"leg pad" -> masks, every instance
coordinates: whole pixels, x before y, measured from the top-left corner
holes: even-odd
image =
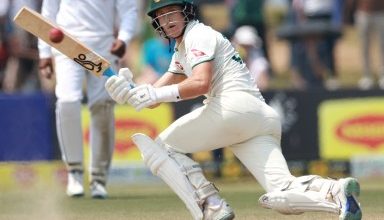
[[[153,174],[161,178],[179,197],[185,204],[188,209],[192,215],[194,219],[203,219],[203,214],[202,209],[200,205],[201,201],[197,195],[195,188],[190,182],[185,173],[177,162],[169,156],[168,151],[164,148],[160,146],[150,138],[143,134],[134,134],[132,137],[133,142],[135,143],[141,152],[144,162],[149,168]]]

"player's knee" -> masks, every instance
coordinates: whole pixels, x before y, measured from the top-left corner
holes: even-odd
[[[81,91],[62,91],[65,89],[61,89],[59,86],[56,90],[57,102],[63,103],[72,102],[80,102],[80,104],[83,98],[83,95]]]
[[[56,113],[61,116],[67,116],[65,115],[72,116],[78,115],[81,109],[81,102],[79,101],[65,102],[67,101],[57,101],[56,104]]]
[[[100,101],[93,103],[89,106],[90,111],[95,113],[100,112],[109,112],[113,109],[114,105],[114,103],[112,101],[108,100],[103,100],[101,101]]]

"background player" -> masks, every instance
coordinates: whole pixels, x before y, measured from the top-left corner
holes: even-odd
[[[39,46],[40,62],[39,66],[41,74],[49,78],[53,75],[53,58],[55,64],[56,84],[55,93],[57,97],[56,110],[56,120],[58,137],[63,159],[67,166],[68,172],[67,196],[80,196],[84,195],[83,182],[83,148],[81,122],[81,102],[83,98],[83,80],[86,79],[88,105],[91,117],[90,132],[90,146],[91,150],[90,165],[90,190],[93,198],[104,198],[108,195],[105,187],[114,147],[114,105],[104,88],[104,80],[98,78],[70,59],[56,50],[51,48],[41,40]],[[42,15],[57,23],[61,27],[102,56],[108,59],[117,68],[118,59],[124,55],[127,43],[131,40],[135,32],[135,28],[138,15],[136,1],[117,0],[113,1],[91,0],[62,1],[58,0],[48,0],[43,2]],[[116,27],[119,31],[115,33]]]
[[[267,192],[258,200],[263,207],[274,209],[285,214],[298,214],[308,211],[322,211],[338,214],[341,219],[361,219],[361,211],[355,197],[359,192],[359,184],[355,178],[332,180],[313,175],[298,177],[292,176],[280,148],[281,128],[280,118],[274,110],[266,104],[258,89],[254,86],[248,69],[229,41],[218,32],[194,19],[194,6],[191,0],[170,0],[150,1],[148,14],[152,19],[153,28],[163,37],[176,39],[175,51],[168,71],[154,85],[144,84],[131,89],[126,75],[127,69],[121,69],[118,76],[113,76],[106,82],[105,86],[112,98],[120,103],[129,103],[139,111],[146,107],[152,108],[163,102],[175,102],[194,98],[203,95],[207,98],[204,105],[178,119],[160,134],[155,142],[141,134],[134,135],[133,140],[139,148],[147,166],[170,186],[183,201],[195,219],[234,219],[234,213],[227,203],[218,195],[218,190],[205,178],[199,165],[184,154],[217,149],[221,147],[228,146]]]

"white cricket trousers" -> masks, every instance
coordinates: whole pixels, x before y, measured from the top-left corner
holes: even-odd
[[[114,114],[113,112],[114,104],[106,91],[104,85],[107,77],[96,77],[71,59],[54,50],[55,60],[56,82],[56,94],[57,98],[56,113],[56,117],[58,137],[63,158],[67,165],[69,170],[83,170],[83,139],[81,131],[81,102],[83,98],[83,88],[86,84],[86,91],[91,120],[90,127],[90,181],[97,180],[105,183],[112,158],[114,146]],[[79,40],[85,43],[96,52],[109,60],[116,70],[117,58],[108,52],[114,39],[113,36],[101,36],[99,37],[79,38]]]
[[[294,178],[289,171],[285,158],[282,154],[280,146],[281,132],[281,123],[278,114],[268,105],[256,96],[246,92],[227,92],[216,97],[209,97],[205,105],[189,113],[178,119],[173,123],[159,135],[159,139],[170,146],[174,150],[183,153],[193,153],[203,151],[208,151],[224,147],[229,147],[234,154],[248,169],[267,192],[281,189],[287,186],[288,182]]]
[[[97,77],[89,72],[84,68],[71,59],[54,49],[53,50],[53,54],[55,58],[56,85],[55,92],[59,102],[68,102],[81,101],[83,98],[83,89],[85,84],[88,103],[88,106],[92,106],[94,103],[111,99],[104,87],[107,77]],[[110,61],[113,69],[117,69],[117,58],[108,52],[112,45],[114,39],[113,36],[101,36],[99,37],[77,38],[82,42],[86,44],[91,49]]]

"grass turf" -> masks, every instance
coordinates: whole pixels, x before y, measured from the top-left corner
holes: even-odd
[[[153,184],[149,185],[120,185],[108,186],[110,197],[105,200],[95,200],[90,198],[88,192],[85,197],[74,199],[66,197],[63,188],[55,188],[47,189],[43,187],[31,189],[23,189],[11,191],[0,191],[0,219],[9,220],[35,219],[68,220],[97,220],[101,219],[116,220],[124,219],[141,220],[150,220],[157,219],[161,220],[182,219],[191,219],[190,214],[179,199],[164,184]],[[257,201],[263,191],[255,181],[246,179],[235,181],[218,181],[216,185],[221,189],[221,194],[231,205],[234,209],[236,214],[236,219],[279,219],[286,220],[293,219],[297,220],[312,219],[316,220],[335,219],[339,219],[336,215],[324,213],[307,213],[297,216],[288,216],[282,215],[270,210],[264,209],[259,206]],[[360,202],[363,209],[363,219],[384,219],[384,187],[381,186],[382,180],[363,180],[361,183],[362,192],[360,198]]]

